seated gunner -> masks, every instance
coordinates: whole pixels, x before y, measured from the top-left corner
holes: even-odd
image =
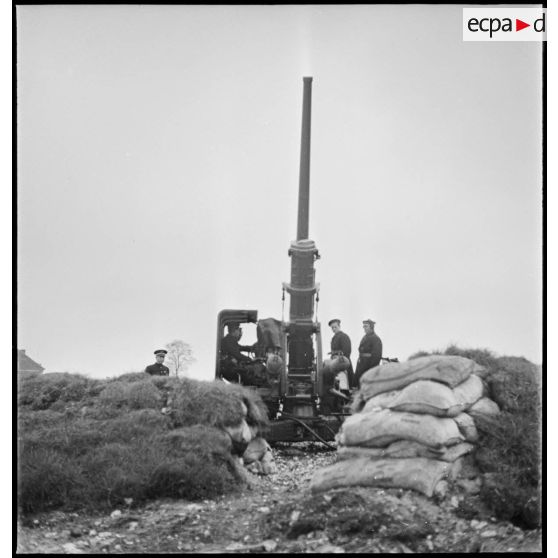
[[[227,326],[228,332],[226,336],[221,339],[221,375],[226,379],[230,381],[238,381],[239,363],[251,363],[254,361],[249,356],[242,354],[242,351],[249,352],[253,350],[253,346],[244,346],[239,344],[242,334],[242,329],[238,323],[229,323]]]
[[[239,378],[242,384],[262,385],[266,380],[263,374],[265,368],[261,363],[242,353],[245,352],[254,352],[256,344],[249,346],[244,346],[239,343],[242,336],[242,329],[238,323],[229,323],[227,326],[228,332],[226,336],[221,339],[221,364],[220,368],[221,376],[228,381],[233,382],[238,382]]]

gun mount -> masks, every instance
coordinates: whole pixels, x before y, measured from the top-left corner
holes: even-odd
[[[289,294],[289,322],[272,319],[257,320],[257,311],[227,310],[220,313],[218,318],[216,378],[223,378],[225,356],[221,351],[221,343],[224,333],[224,326],[241,318],[244,323],[256,322],[258,340],[253,349],[256,358],[253,364],[237,367],[239,383],[253,387],[258,390],[267,406],[272,423],[272,429],[268,439],[272,441],[295,441],[316,438],[327,444],[327,440],[332,440],[342,421],[342,416],[346,414],[331,392],[329,384],[333,380],[324,381],[324,368],[322,358],[321,328],[319,322],[315,321],[315,304],[318,298],[319,286],[315,281],[315,263],[320,257],[314,241],[309,238],[309,214],[312,77],[304,77],[299,183],[297,231],[296,240],[291,242],[288,254],[291,258],[291,275],[289,283],[283,283],[283,290]],[[266,365],[259,369],[262,379],[255,379],[256,366],[262,363]]]
[[[315,282],[315,261],[320,257],[314,241],[309,239],[310,158],[311,136],[311,109],[312,77],[303,77],[303,103],[301,137],[297,232],[296,240],[291,243],[288,253],[291,258],[291,283],[283,283],[283,287],[290,296],[289,313],[289,322],[286,326],[288,362],[288,384],[286,398],[299,397],[294,414],[300,414],[305,404],[310,407],[319,405],[320,388],[319,375],[321,367],[321,345],[320,324],[314,321],[314,308],[318,287]],[[304,402],[301,392],[311,396]],[[304,409],[304,414],[308,414],[309,409]]]

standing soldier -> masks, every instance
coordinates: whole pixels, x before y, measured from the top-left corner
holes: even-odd
[[[348,335],[341,330],[340,325],[340,319],[333,319],[328,322],[328,325],[334,334],[331,340],[331,353],[340,352],[349,359],[349,367],[347,370],[347,378],[349,387],[355,387],[354,377],[354,373],[351,360],[350,361],[351,349],[351,341]]]
[[[156,359],[155,363],[146,367],[145,372],[151,375],[164,376],[169,376],[170,371],[168,367],[163,364],[167,351],[162,349],[154,351]]]
[[[363,321],[363,326],[365,334],[360,343],[359,348],[359,358],[357,364],[355,375],[355,380],[360,388],[360,378],[364,372],[376,366],[380,363],[382,356],[382,341],[374,331],[375,322],[369,319]]]

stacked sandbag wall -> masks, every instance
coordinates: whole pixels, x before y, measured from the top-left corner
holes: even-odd
[[[353,402],[353,415],[347,418],[337,435],[338,449],[338,462],[315,473],[311,483],[312,490],[316,492],[342,486],[358,485],[414,489],[430,497],[436,494],[443,496],[447,487],[447,479],[456,481],[463,465],[463,457],[473,452],[478,438],[474,416],[497,414],[499,410],[497,404],[486,397],[487,390],[483,380],[486,370],[469,359],[458,356],[433,355],[421,357],[405,362],[387,363],[371,369],[361,377],[361,386]]]

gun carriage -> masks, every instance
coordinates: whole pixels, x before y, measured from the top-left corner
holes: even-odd
[[[315,281],[315,263],[320,257],[314,241],[309,238],[310,141],[312,77],[304,77],[297,229],[296,240],[291,242],[288,254],[291,258],[291,275],[289,283],[283,283],[283,301],[286,292],[290,298],[288,322],[271,318],[259,319],[257,310],[226,309],[218,313],[217,324],[216,378],[223,378],[225,369],[230,363],[220,349],[226,326],[230,324],[256,324],[257,341],[253,347],[255,358],[251,364],[238,363],[232,380],[258,391],[268,408],[271,430],[267,437],[269,441],[290,441],[319,440],[325,443],[333,440],[347,412],[347,398],[334,389],[335,375],[349,367],[349,360],[339,353],[323,360],[321,326],[315,316],[315,309],[319,296],[319,285]]]

